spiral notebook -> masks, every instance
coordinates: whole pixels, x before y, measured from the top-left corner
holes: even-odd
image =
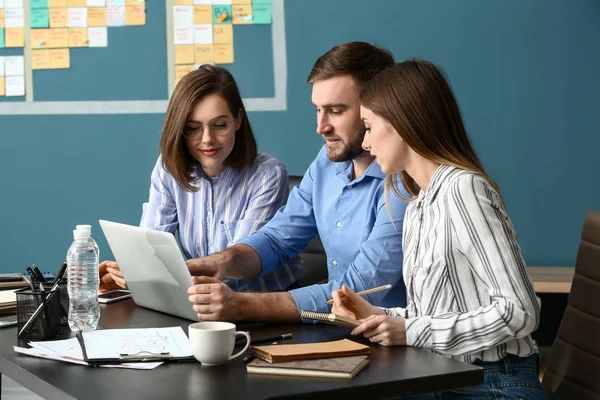
[[[340,340],[327,342],[281,345],[254,346],[250,346],[248,350],[249,354],[270,363],[274,363],[297,360],[336,357],[361,355],[370,354],[370,347],[347,339]]]
[[[300,314],[301,318],[306,319],[315,320],[335,325],[349,328],[353,328],[358,326],[362,323],[357,320],[339,315],[331,313],[318,312],[303,310],[302,309]]]

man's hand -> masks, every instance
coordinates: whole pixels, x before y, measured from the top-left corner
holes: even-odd
[[[188,289],[189,301],[193,303],[193,309],[201,320],[226,321],[233,321],[239,318],[239,306],[236,300],[239,295],[225,284],[216,278],[205,276],[193,276],[192,279],[195,285]]]
[[[192,276],[202,276],[213,277],[222,281],[226,276],[226,269],[228,258],[223,252],[217,252],[206,257],[191,259],[186,261],[187,266]]]
[[[103,291],[121,289],[126,289],[127,285],[120,269],[117,262],[111,261],[103,261],[99,266],[99,270],[100,282],[99,289]]]
[[[373,315],[364,320],[364,322],[353,330],[350,334],[355,335],[362,334],[372,342],[385,346],[406,345],[406,337],[405,320],[401,318],[396,318],[385,315]]]

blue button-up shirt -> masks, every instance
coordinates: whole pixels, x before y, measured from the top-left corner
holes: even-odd
[[[214,178],[207,178],[198,166],[195,174],[197,178],[193,185],[199,190],[193,192],[185,191],[164,168],[160,157],[157,162],[152,173],[149,201],[143,205],[143,213],[140,226],[156,230],[171,232],[178,231],[180,243],[186,258],[199,258],[224,249],[232,245],[237,241],[264,226],[286,201],[288,192],[288,174],[283,164],[268,154],[259,154],[253,164],[239,170],[228,167]],[[300,275],[302,265],[299,258],[289,261],[285,260],[270,270],[270,273],[257,278],[244,280],[226,279],[223,281],[234,289],[240,291],[276,291],[284,290],[297,280]]]
[[[356,292],[387,284],[393,284],[392,290],[374,293],[365,297],[373,304],[386,307],[406,303],[406,293],[402,275],[402,227],[406,204],[394,195],[390,194],[389,207],[393,222],[390,221],[384,198],[384,174],[374,161],[361,176],[352,180],[353,163],[349,161],[337,163],[330,161],[324,146],[304,176],[300,185],[293,189],[286,205],[260,230],[239,242],[253,247],[260,256],[262,263],[261,275],[269,274],[274,267],[299,254],[318,232],[326,252],[329,277],[328,283],[309,286],[290,291],[299,310],[329,311],[326,301],[331,298],[331,291],[340,288],[343,282]]]

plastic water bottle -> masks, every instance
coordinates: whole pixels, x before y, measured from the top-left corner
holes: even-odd
[[[86,231],[89,236],[88,240],[92,245],[93,246],[98,257],[98,264],[99,262],[99,248],[95,240],[92,238],[91,233],[92,226],[90,225],[76,225],[76,229],[79,230]]]
[[[74,240],[67,252],[67,264],[69,304],[68,323],[71,330],[75,332],[80,330],[85,331],[95,330],[97,326],[100,316],[100,311],[97,296],[97,292],[99,285],[98,260],[98,255],[94,247],[89,240],[89,233],[84,230],[73,230]]]

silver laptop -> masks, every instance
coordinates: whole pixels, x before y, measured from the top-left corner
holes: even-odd
[[[176,240],[172,234],[108,221],[100,220],[99,222],[114,256],[118,263],[136,304],[148,308],[188,319],[197,321],[198,317],[188,299],[187,289],[193,285],[192,279]]]

